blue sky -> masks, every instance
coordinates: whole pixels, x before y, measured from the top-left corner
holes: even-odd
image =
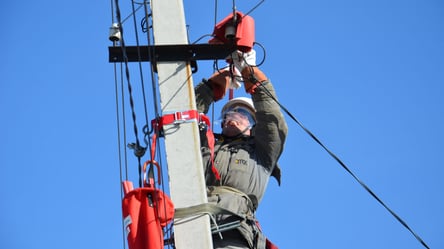
[[[326,145],[432,248],[444,248],[443,229],[443,150],[444,86],[444,4],[437,0],[316,1],[266,1],[251,13],[256,23],[256,40],[266,49],[266,60],[262,68],[274,83],[281,103]],[[43,1],[9,1],[0,3],[3,58],[0,74],[1,155],[0,208],[0,248],[101,248],[116,249],[123,248],[121,221],[119,166],[113,65],[108,62],[108,30],[111,25],[111,1],[83,1],[69,2]],[[257,213],[265,233],[282,249],[299,248],[395,248],[412,249],[424,247],[295,123],[287,116],[290,131],[285,151],[280,161],[284,176],[280,187],[272,180]],[[184,5],[191,41],[211,32],[214,25],[214,1],[186,1]],[[195,83],[212,73],[211,62],[199,62],[199,70],[193,77]],[[217,20],[229,14],[232,1],[219,1]],[[245,13],[257,3],[238,0],[237,9]],[[121,1],[122,17],[129,15],[130,1]],[[141,102],[135,102],[139,117],[143,116]],[[136,171],[135,159],[129,158],[130,170]],[[131,127],[127,130],[130,141],[134,139]],[[132,38],[128,37],[126,45],[133,45]],[[239,96],[244,94],[242,89],[234,94]],[[140,84],[134,74],[134,85]]]

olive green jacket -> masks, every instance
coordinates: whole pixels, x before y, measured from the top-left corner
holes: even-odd
[[[281,172],[277,162],[282,153],[287,133],[287,125],[279,106],[275,100],[277,98],[273,87],[270,81],[266,81],[251,95],[256,111],[256,124],[252,129],[251,136],[247,136],[231,139],[221,136],[214,145],[214,165],[221,176],[218,182],[211,168],[210,150],[206,144],[202,142],[202,155],[207,187],[222,187],[224,191],[210,191],[209,202],[214,202],[220,206],[250,220],[243,223],[238,229],[249,243],[251,248],[263,248],[262,242],[258,242],[258,231],[253,223],[255,210],[262,199],[269,181],[270,176],[274,176],[280,185]],[[195,87],[196,101],[198,111],[206,114],[213,101],[213,93],[210,84],[204,80]],[[222,223],[229,217],[221,216],[217,220]],[[237,189],[230,194],[230,189]],[[228,186],[228,191],[224,188]]]

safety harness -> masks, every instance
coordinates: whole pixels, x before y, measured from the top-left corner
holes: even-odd
[[[202,113],[200,113],[196,110],[186,110],[188,111],[177,112],[166,114],[162,116],[151,121],[152,126],[156,134],[160,134],[160,136],[163,136],[163,127],[166,125],[172,124],[176,125],[187,122],[198,121],[199,125],[202,124],[206,130],[205,135],[208,142],[208,146],[210,150],[211,169],[217,181],[221,180],[220,179],[220,175],[218,171],[214,165],[214,148],[215,140],[214,135],[211,129],[211,123],[209,117]]]
[[[151,154],[151,159],[145,162],[143,167],[144,175],[144,186],[140,188],[134,189],[131,181],[123,181],[124,197],[122,201],[122,206],[125,232],[128,242],[129,249],[164,249],[165,241],[171,241],[171,238],[164,241],[164,238],[162,229],[170,223],[174,218],[179,223],[200,215],[205,214],[209,215],[213,222],[212,233],[217,234],[222,238],[222,232],[242,227],[242,221],[245,221],[252,226],[256,235],[255,241],[252,243],[254,248],[261,249],[279,249],[262,234],[258,221],[254,217],[255,206],[248,196],[236,189],[224,186],[211,187],[207,188],[209,196],[216,194],[230,193],[241,196],[247,199],[249,204],[251,212],[242,215],[216,205],[216,203],[205,203],[194,206],[174,209],[174,205],[171,199],[163,192],[155,187],[155,183],[153,171],[153,166],[157,166],[159,185],[161,180],[159,164],[155,160],[155,152],[157,136],[163,136],[163,125],[178,124],[192,121],[196,121],[205,126],[205,134],[210,151],[211,169],[217,181],[220,181],[220,175],[214,164],[214,149],[215,139],[211,127],[209,118],[203,114],[199,114],[197,110],[186,111],[171,113],[152,120],[152,126],[155,131],[152,137]],[[224,224],[217,224],[215,217],[219,215],[229,215],[235,220]],[[265,248],[258,245],[266,245]],[[147,172],[148,165],[150,166]]]

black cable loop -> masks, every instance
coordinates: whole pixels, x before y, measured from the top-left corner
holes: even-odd
[[[258,63],[256,63],[256,66],[259,67],[265,62],[266,58],[266,52],[265,48],[262,44],[258,42],[254,42],[253,45],[254,48],[254,45],[258,45],[261,48],[263,52],[263,56],[262,60]]]
[[[290,118],[294,121],[313,139],[331,156],[359,183],[371,196],[375,199],[399,222],[426,248],[429,249],[429,246],[421,239],[419,235],[414,232],[407,224],[404,220],[403,220],[383,202],[365,183],[361,180],[343,163],[341,159],[328,149],[318,138],[299,121],[270,93],[263,85],[259,85],[264,92],[279,105],[286,114],[290,116]]]

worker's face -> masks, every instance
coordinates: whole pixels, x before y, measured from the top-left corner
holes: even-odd
[[[224,115],[224,117],[222,129],[222,133],[227,136],[234,136],[238,135],[242,133],[245,135],[250,135],[250,124],[249,120],[247,116],[239,112],[229,112]]]

